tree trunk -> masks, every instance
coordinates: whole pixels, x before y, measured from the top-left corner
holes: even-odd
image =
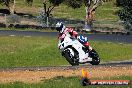
[[[85,7],[86,13],[85,24],[86,26],[88,24],[87,19],[88,21],[88,7]]]
[[[10,6],[9,7],[11,14],[14,14],[15,10],[15,8],[16,0],[14,0],[13,4],[14,5]]]
[[[91,30],[91,23],[90,12],[89,14],[90,10],[89,12],[90,9],[87,5],[85,8],[86,13],[85,24],[85,29],[87,29]]]

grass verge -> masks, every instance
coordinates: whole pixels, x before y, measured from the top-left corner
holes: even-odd
[[[36,66],[46,66],[67,65],[68,63],[61,55],[57,47],[57,45],[58,41],[56,37],[37,37],[23,36],[25,37],[19,36],[0,36],[0,68],[15,67],[19,67]],[[95,41],[90,41],[91,45],[99,54],[101,58],[101,62],[106,61],[111,61],[122,60],[120,61],[127,60],[131,60],[132,58],[132,44],[122,44],[105,42]]]
[[[44,82],[36,84],[26,84],[18,82],[7,84],[0,84],[0,88],[84,88],[82,85],[81,87],[80,80],[78,77],[71,77],[67,78],[59,77],[57,78],[56,78],[44,81]],[[88,86],[85,88],[131,88],[132,86],[132,85],[121,86],[117,86],[111,85],[112,86],[108,85],[110,86],[106,85],[108,86],[104,85],[106,86],[102,85],[104,86]],[[111,79],[119,79],[123,80],[121,79],[128,80],[132,80],[132,77],[126,76],[122,76],[120,77],[116,78],[118,77],[110,78]]]
[[[47,29],[49,28],[45,29],[38,29],[26,28],[0,28],[0,30],[9,30],[22,31],[31,31],[44,32],[57,32],[57,30],[53,29]]]

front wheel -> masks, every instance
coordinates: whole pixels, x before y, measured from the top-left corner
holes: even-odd
[[[93,65],[98,65],[100,63],[100,59],[98,54],[94,49],[90,51],[89,54],[92,59],[92,61],[90,63]]]
[[[69,49],[68,49],[64,51],[63,55],[66,59],[72,66],[76,66],[79,65],[78,61],[71,53]]]

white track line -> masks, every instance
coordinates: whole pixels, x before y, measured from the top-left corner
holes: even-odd
[[[15,35],[8,35],[12,37],[15,36],[17,35]]]

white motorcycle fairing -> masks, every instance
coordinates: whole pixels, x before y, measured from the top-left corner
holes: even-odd
[[[89,56],[89,53],[86,53],[82,48],[84,47],[77,39],[69,37],[67,34],[62,42],[62,40],[59,40],[58,47],[61,51],[62,53],[68,46],[72,46],[75,50],[76,48],[76,52],[77,50],[79,54],[79,58],[77,59],[79,59],[79,63],[83,63],[92,61],[92,58],[87,56]],[[68,48],[69,49],[71,54],[74,56],[74,51],[72,49]]]

